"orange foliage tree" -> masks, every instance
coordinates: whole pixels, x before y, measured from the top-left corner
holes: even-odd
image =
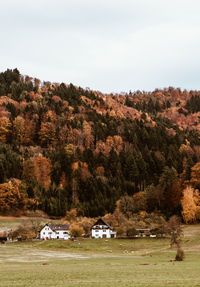
[[[34,158],[34,165],[35,169],[34,171],[34,175],[39,184],[43,186],[46,190],[49,188],[51,181],[50,175],[51,171],[51,163],[50,159],[47,158],[40,155],[41,156],[37,156],[39,157]]]
[[[26,192],[22,189],[20,189],[21,181],[17,179],[13,179],[8,182],[0,184],[0,212],[5,214],[6,213],[11,213],[17,210],[22,210],[24,209],[26,204],[27,196]]]
[[[137,192],[137,193],[133,195],[134,207],[134,211],[138,212],[136,211],[146,210],[147,206],[147,202],[146,193],[144,192]]]
[[[35,133],[36,124],[35,124],[34,120],[32,120],[28,118],[26,118],[24,124],[24,134],[23,143],[26,145],[30,145],[34,143],[34,139]]]
[[[24,162],[23,171],[23,178],[29,181],[31,180],[29,179],[33,179],[46,190],[49,188],[51,181],[50,175],[52,166],[51,167],[51,162],[48,158],[44,157],[41,155],[38,156],[33,158],[31,158]]]
[[[44,122],[41,124],[41,128],[39,133],[41,144],[44,146],[46,146],[50,144],[51,146],[51,144],[55,144],[56,140],[56,128],[54,123],[50,122]]]

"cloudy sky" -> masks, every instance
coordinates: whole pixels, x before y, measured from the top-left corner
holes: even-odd
[[[61,0],[0,0],[0,70],[17,67],[22,74],[56,82],[64,82],[105,92],[119,92],[139,89],[148,91],[157,88],[172,86],[189,89],[200,89],[200,0],[194,0]]]

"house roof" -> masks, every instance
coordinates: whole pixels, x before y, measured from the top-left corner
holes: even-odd
[[[45,224],[48,225],[52,230],[52,231],[67,230],[69,230],[70,226],[70,224],[54,224],[48,223],[50,224]]]
[[[98,225],[105,225],[109,227],[111,230],[112,228],[104,219],[100,218],[93,224],[92,229],[93,227],[93,226]]]

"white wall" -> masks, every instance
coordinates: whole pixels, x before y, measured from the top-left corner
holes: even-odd
[[[93,226],[92,231],[92,235],[91,233],[92,238],[111,238],[111,234],[114,234],[114,237],[116,237],[116,232],[114,232],[106,226],[102,225],[97,225],[99,226]]]
[[[66,240],[70,238],[69,232],[70,231],[66,230],[52,231],[50,227],[46,225],[40,232],[40,239],[62,239]]]

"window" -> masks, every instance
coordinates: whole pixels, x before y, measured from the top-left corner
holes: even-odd
[[[63,232],[63,234],[68,234],[68,232]]]
[[[53,232],[48,232],[49,235],[53,234],[51,233]]]
[[[105,228],[103,231],[104,232],[106,232]]]
[[[100,230],[95,230],[95,232],[98,232]]]

